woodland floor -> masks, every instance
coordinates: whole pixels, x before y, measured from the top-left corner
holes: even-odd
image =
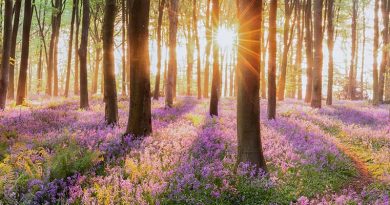
[[[334,106],[326,106],[322,109],[313,109],[300,101],[290,100],[278,103],[276,120],[268,121],[266,117],[266,101],[261,101],[261,131],[263,147],[268,167],[268,175],[244,163],[235,172],[236,150],[236,103],[234,98],[222,99],[220,103],[220,116],[216,118],[207,117],[208,101],[187,97],[179,97],[172,109],[164,109],[164,99],[152,102],[153,135],[137,140],[123,134],[127,124],[128,100],[124,98],[119,101],[119,126],[107,127],[104,122],[104,105],[101,99],[92,99],[89,111],[78,110],[78,99],[44,101],[38,100],[29,102],[25,107],[12,106],[0,114],[0,204],[131,204],[320,204],[389,204],[390,186],[390,129],[389,108],[385,106],[374,107],[366,102],[337,101]]]

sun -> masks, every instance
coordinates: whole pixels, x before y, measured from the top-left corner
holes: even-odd
[[[221,29],[220,27],[216,35],[216,39],[218,43],[221,48],[232,48],[235,43],[237,36],[235,32],[231,29],[227,29],[229,28],[222,27]]]

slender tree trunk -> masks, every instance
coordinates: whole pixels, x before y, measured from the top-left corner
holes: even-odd
[[[206,55],[204,77],[204,85],[203,96],[204,98],[208,98],[209,96],[209,81],[210,59],[209,61],[211,51],[212,37],[212,32],[210,20],[210,4],[211,0],[207,0],[206,11],[206,52],[205,50]]]
[[[378,85],[378,58],[379,38],[379,1],[381,0],[375,0],[375,9],[374,28],[374,32],[373,59],[373,103],[374,105],[378,105],[379,104]]]
[[[97,45],[95,51],[95,67],[93,71],[92,86],[92,94],[96,94],[98,89],[98,82],[100,66],[101,56],[102,49],[101,49],[100,45]]]
[[[127,96],[126,76],[127,65],[126,64],[126,29],[127,19],[126,0],[121,0],[121,4],[122,10],[121,14],[122,16],[122,29],[121,27],[122,33],[122,74],[122,82],[121,84],[122,96]]]
[[[300,22],[300,31],[298,31],[298,39],[297,58],[298,63],[297,76],[297,83],[298,91],[297,89],[298,100],[302,100],[302,95],[303,97],[302,90],[302,66],[303,50],[302,52],[304,42],[305,22],[305,10],[304,1],[300,1],[302,2],[299,2],[300,12],[301,19]]]
[[[134,2],[131,14],[131,29],[128,31],[131,32],[130,44],[132,50],[132,54],[130,63],[131,67],[131,77],[130,84],[131,82],[130,110],[129,119],[126,133],[130,133],[137,137],[148,135],[152,132],[151,113],[150,83],[150,73],[149,50],[149,44],[148,40],[149,36],[149,18],[150,0],[134,0]]]
[[[315,0],[314,3],[314,27],[313,25],[314,31],[314,60],[316,63],[313,68],[313,88],[312,93],[311,106],[314,108],[321,108],[322,104],[322,75],[323,57],[322,44],[323,38],[322,19],[323,11],[322,13],[323,5],[323,1],[321,0]]]
[[[363,32],[362,49],[361,67],[361,77],[360,82],[361,100],[365,99],[364,98],[364,78],[365,62],[365,58],[366,40],[366,22],[365,15],[363,15]],[[365,14],[365,8],[363,5],[363,12],[361,13]]]
[[[83,5],[82,10],[83,8],[82,25],[81,38],[81,42],[79,51],[80,65],[80,108],[83,109],[88,109],[89,107],[88,94],[88,87],[87,66],[87,53],[88,43],[89,27],[90,23],[89,8],[89,0],[82,0]]]
[[[209,111],[210,116],[218,116],[218,106],[220,87],[220,73],[219,56],[219,47],[218,43],[215,38],[214,40],[213,38],[213,68],[212,87],[211,92],[210,109],[210,113]],[[219,23],[219,0],[212,0],[212,25],[213,33],[217,34],[218,33]]]
[[[260,77],[260,58],[257,57],[260,55],[260,33],[262,10],[261,11],[262,0],[239,0],[238,3],[239,31],[238,62],[237,69],[239,74],[238,83],[237,114],[237,126],[238,148],[237,164],[249,162],[259,168],[266,170],[266,165],[262,149],[260,134],[260,106],[259,101]]]
[[[165,4],[165,0],[163,0],[159,1],[158,23],[157,26],[157,70],[156,81],[153,98],[156,100],[160,99],[159,98],[160,92],[160,87],[161,71],[162,51],[161,52],[162,46],[162,25],[164,12]]]
[[[232,97],[233,97],[234,83],[233,85],[234,81],[234,73],[235,69],[234,60],[235,56],[234,58],[234,54],[233,52],[229,68],[230,75],[229,90],[229,96]]]
[[[333,58],[334,40],[334,27],[333,23],[334,13],[334,0],[328,0],[328,2],[327,7],[328,5],[327,12],[328,26],[327,30],[328,34],[328,38],[327,42],[329,54],[328,71],[328,80],[327,95],[327,99],[326,104],[328,105],[332,105],[333,101],[333,78],[334,62]]]
[[[262,58],[261,65],[261,71],[260,69],[261,75],[260,81],[261,85],[260,87],[261,89],[261,97],[262,99],[266,99],[267,95],[266,92],[267,87],[266,86],[266,75],[265,73],[266,53],[268,41],[268,38],[266,42],[265,39],[265,20],[262,20],[261,25],[261,33],[262,53],[261,60]],[[264,5],[262,8],[262,13],[264,13]],[[264,1],[263,3],[265,3]]]
[[[277,44],[276,40],[277,30],[277,0],[271,0],[270,4],[269,19],[269,49],[268,53],[269,57],[268,64],[268,113],[268,119],[275,119],[276,115],[276,60]]]
[[[15,1],[14,10],[14,18],[12,34],[11,45],[11,55],[12,63],[10,64],[9,73],[8,95],[8,99],[14,99],[15,89],[14,91],[15,85],[15,77],[16,53],[16,44],[19,27],[20,14],[22,1],[21,0],[17,0]]]
[[[75,42],[75,57],[74,55],[75,63],[75,68],[74,89],[74,93],[75,95],[79,95],[80,91],[79,84],[79,57],[78,53],[79,43],[79,30],[81,21],[80,14],[81,16],[80,0],[76,0],[76,23]]]
[[[175,71],[177,68],[176,50],[177,38],[178,15],[178,4],[179,4],[178,0],[170,0],[169,11],[169,56],[168,73],[167,77],[166,96],[166,106],[169,107],[173,107],[174,89],[175,84],[174,81],[175,75]]]
[[[73,6],[71,20],[71,24],[69,41],[68,52],[68,58],[67,65],[66,78],[65,93],[65,97],[68,97],[69,95],[70,77],[72,60],[73,42],[74,24],[77,10],[77,0],[73,0]]]
[[[348,91],[348,98],[352,100],[355,100],[355,75],[355,65],[356,55],[357,33],[357,29],[356,31],[357,23],[357,16],[358,2],[357,0],[353,0],[353,4],[352,21],[351,27],[352,29],[352,40],[351,57],[351,61],[349,74]]]
[[[191,91],[192,81],[193,68],[194,54],[194,41],[192,29],[192,24],[193,24],[190,19],[188,19],[187,26],[187,46],[186,44],[187,50],[187,91],[186,93],[188,97],[192,95]]]
[[[17,93],[16,100],[16,105],[20,105],[23,104],[26,98],[27,78],[27,74],[29,58],[30,33],[31,28],[32,16],[32,0],[25,0],[24,14],[23,27],[23,33],[22,46],[21,59],[19,77]]]
[[[201,81],[201,63],[200,46],[198,30],[198,14],[197,1],[195,0],[193,0],[193,25],[195,42],[197,55],[197,93],[198,99],[200,99],[202,98]]]
[[[104,84],[105,90],[104,94],[105,110],[105,119],[108,124],[116,124],[118,120],[118,116],[117,93],[116,88],[115,69],[114,46],[114,31],[116,11],[116,1],[106,0],[104,16],[103,31],[103,62]]]
[[[12,22],[13,0],[5,0],[4,9],[5,7],[4,18],[4,22],[3,43],[3,49],[1,63],[2,69],[0,73],[1,74],[0,83],[0,109],[3,110],[5,109],[6,100],[7,96],[7,92],[9,79],[9,74],[11,47],[12,23]]]
[[[378,99],[380,103],[383,103],[384,95],[385,75],[388,64],[389,53],[387,48],[389,43],[388,35],[389,31],[389,8],[390,6],[387,0],[382,0],[381,5],[382,14],[383,22],[382,39],[383,37],[383,47],[386,49],[382,49],[382,59],[379,72],[378,93]]]
[[[39,56],[38,68],[37,73],[37,94],[40,94],[42,87],[42,74],[43,66],[42,57],[43,59],[42,55],[43,51],[42,45],[40,45]]]
[[[305,15],[306,13],[305,24],[305,30],[306,44],[305,42],[306,47],[307,67],[307,80],[306,91],[305,102],[307,103],[311,102],[312,95],[313,81],[312,73],[313,71],[313,38],[312,17],[312,6],[311,4],[312,0],[307,0],[306,5],[306,10]]]

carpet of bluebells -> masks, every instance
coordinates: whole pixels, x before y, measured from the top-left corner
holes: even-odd
[[[220,103],[220,117],[210,118],[207,114],[209,101],[192,98],[179,97],[171,110],[164,107],[164,99],[152,102],[153,134],[141,139],[123,135],[128,120],[128,101],[122,98],[119,103],[119,125],[114,127],[106,126],[104,120],[104,105],[101,99],[93,99],[89,110],[78,110],[78,99],[45,102],[24,107],[12,107],[0,113],[0,204],[197,204],[350,204],[389,204],[390,182],[390,132],[389,109],[384,106],[374,107],[364,102],[338,102],[333,106],[315,110],[301,102],[290,100],[278,103],[277,120],[266,121],[266,102],[261,102],[261,132],[264,152],[268,167],[267,174],[249,164],[236,165],[236,103],[234,99],[222,99]],[[356,157],[364,163],[373,178],[372,182],[355,187],[356,181],[362,176],[352,160],[337,146],[336,142],[349,148]]]

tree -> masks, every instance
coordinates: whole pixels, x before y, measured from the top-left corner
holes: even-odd
[[[209,96],[209,75],[210,59],[209,61],[211,51],[212,37],[212,32],[210,20],[210,6],[211,0],[207,0],[206,11],[206,30],[206,44],[205,53],[206,59],[204,75],[204,83],[203,96],[204,98],[208,98]]]
[[[15,85],[14,81],[15,77],[15,68],[16,62],[15,58],[16,54],[16,43],[18,34],[20,17],[21,5],[22,1],[21,0],[17,0],[15,1],[14,10],[14,18],[12,34],[11,45],[11,59],[13,63],[10,64],[9,77],[8,94],[8,98],[10,99],[14,99],[14,95],[15,93],[14,89]]]
[[[262,0],[238,0],[237,3],[238,8],[239,28],[238,59],[237,69],[238,73],[238,86],[237,109],[237,125],[238,149],[237,164],[249,162],[259,168],[266,170],[266,165],[261,146],[260,129],[260,107],[259,100],[260,78],[260,33],[261,22],[262,18]]]
[[[121,0],[121,4],[122,10],[121,14],[122,20],[122,28],[121,26],[122,34],[122,60],[122,85],[121,83],[122,89],[122,96],[126,96],[127,94],[126,75],[127,71],[126,58],[126,33],[127,15],[126,4],[126,0]],[[97,77],[96,80],[97,82]]]
[[[313,68],[313,88],[312,93],[311,106],[314,108],[321,108],[322,102],[322,75],[323,57],[322,44],[323,38],[322,19],[323,1],[321,0],[315,0],[314,3],[314,22],[313,26],[314,32],[314,60],[316,63]]]
[[[210,106],[210,110],[209,112],[210,116],[218,116],[218,105],[220,89],[220,75],[219,66],[220,68],[219,61],[219,46],[217,41],[215,37],[213,39],[213,69],[212,82],[211,95]],[[218,34],[219,20],[219,0],[212,0],[212,27],[214,35]]]
[[[379,101],[378,86],[378,58],[379,38],[379,19],[378,15],[379,11],[379,0],[375,0],[375,12],[374,25],[374,29],[373,56],[373,102],[374,105],[378,105]]]
[[[312,0],[307,0],[306,4],[305,15],[305,38],[307,65],[307,80],[306,91],[305,102],[307,103],[311,102],[313,85],[313,79],[312,75],[313,69],[313,41],[312,10],[312,6],[311,4]]]
[[[151,113],[150,82],[150,73],[149,50],[149,43],[148,39],[149,35],[149,18],[150,0],[134,0],[131,13],[130,28],[129,32],[131,37],[130,40],[131,55],[130,68],[131,75],[130,84],[130,111],[127,129],[126,133],[132,134],[136,137],[146,136],[152,132]],[[172,0],[171,3],[176,1]]]
[[[159,1],[158,22],[157,27],[157,69],[156,81],[153,98],[156,100],[158,100],[160,92],[160,87],[161,71],[162,45],[162,27],[163,17],[165,5],[165,0],[160,0],[162,1]]]
[[[271,0],[270,4],[269,21],[269,49],[268,72],[268,119],[275,119],[276,111],[276,60],[277,44],[276,40],[277,28],[277,24],[276,20],[277,16],[277,0]]]
[[[197,60],[196,58],[197,66],[197,95],[198,99],[200,99],[202,98],[201,81],[201,63],[200,46],[198,30],[198,17],[197,1],[195,0],[193,0],[193,21],[194,35],[196,48],[197,54]]]
[[[386,69],[388,65],[388,58],[389,58],[388,54],[389,54],[388,50],[389,40],[388,36],[389,32],[389,18],[390,2],[387,1],[389,0],[382,0],[381,7],[383,22],[383,28],[382,33],[383,43],[382,56],[382,60],[380,66],[379,74],[378,91],[378,99],[380,103],[383,103],[384,92],[385,78]]]
[[[5,0],[4,9],[5,7],[4,18],[4,22],[3,43],[3,49],[1,63],[2,69],[0,73],[1,73],[0,80],[0,109],[3,110],[5,109],[6,100],[7,96],[7,93],[9,78],[10,56],[11,52],[11,46],[12,24],[12,18],[13,4],[13,0]]]
[[[333,23],[334,13],[334,0],[328,0],[327,8],[328,30],[327,28],[328,33],[328,37],[327,42],[329,52],[328,69],[328,78],[327,95],[327,99],[326,104],[328,105],[332,105],[333,101],[333,78],[334,62],[333,58],[334,40],[334,27]]]
[[[31,28],[32,16],[32,0],[25,0],[23,27],[22,51],[21,55],[21,59],[19,77],[17,92],[16,101],[16,105],[20,105],[24,103],[26,97],[27,79],[27,73],[29,58],[30,33]]]
[[[73,6],[72,10],[70,34],[69,40],[68,53],[67,69],[66,74],[66,78],[65,93],[65,97],[68,97],[69,93],[70,80],[71,66],[72,60],[73,42],[74,25],[77,9],[78,0],[73,0]]]
[[[113,124],[117,123],[118,119],[118,114],[117,95],[115,73],[115,69],[114,46],[114,30],[116,11],[116,1],[106,0],[105,3],[104,21],[103,26],[103,61],[104,83],[104,91],[105,113],[105,119],[108,124]]]
[[[351,26],[352,30],[352,42],[351,47],[352,45],[351,52],[351,61],[349,74],[348,91],[348,98],[352,100],[355,100],[356,96],[355,95],[355,88],[356,84],[355,73],[356,62],[357,40],[357,18],[358,2],[357,0],[353,0],[352,18],[352,22]]]
[[[168,107],[172,107],[173,105],[174,90],[175,82],[175,72],[177,68],[176,49],[177,41],[177,37],[178,15],[178,6],[179,0],[170,0],[169,9],[169,56],[168,73],[167,77],[166,96],[166,106]]]
[[[79,56],[78,52],[79,46],[79,31],[81,20],[80,16],[81,16],[81,8],[79,1],[83,1],[81,0],[77,0],[76,9],[76,22],[75,41],[75,57],[74,55],[75,63],[75,67],[74,71],[75,75],[74,82],[74,93],[75,95],[79,95],[80,91],[79,82],[80,81],[79,78]]]
[[[87,66],[87,51],[88,43],[89,27],[90,23],[89,8],[89,0],[83,0],[83,11],[82,22],[81,41],[80,48],[78,54],[79,52],[80,66],[80,108],[83,109],[88,109],[89,105],[88,96],[88,87]]]

